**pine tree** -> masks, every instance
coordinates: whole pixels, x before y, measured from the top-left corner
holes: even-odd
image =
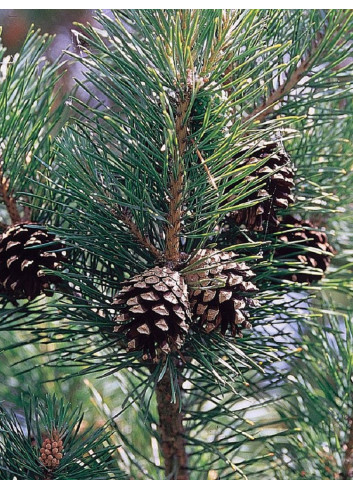
[[[109,15],[97,11],[98,27],[79,25],[82,52],[70,56],[84,72],[76,95],[70,95],[68,121],[62,105],[55,107],[52,94],[60,66],[42,66],[43,37],[31,32],[15,64],[3,59],[0,97],[1,137],[4,232],[0,245],[1,325],[5,351],[15,356],[14,363],[23,366],[20,379],[39,374],[60,392],[83,375],[100,418],[112,423],[122,457],[118,464],[131,478],[202,479],[274,478],[283,479],[353,479],[352,321],[352,197],[352,68],[353,14],[347,10],[118,10]],[[39,361],[46,364],[44,373],[36,374]],[[18,99],[19,110],[13,112],[11,99]],[[92,381],[99,374],[102,393]]]

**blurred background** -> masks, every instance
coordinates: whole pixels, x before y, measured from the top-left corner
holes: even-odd
[[[94,10],[85,10],[73,9],[69,10],[49,9],[36,9],[32,10],[10,9],[0,9],[0,25],[2,28],[2,43],[6,50],[6,55],[12,55],[19,51],[24,41],[29,30],[32,25],[43,33],[47,33],[54,36],[54,39],[47,54],[48,58],[53,61],[61,57],[68,61],[65,66],[65,73],[60,82],[64,91],[68,91],[72,86],[74,77],[80,79],[80,75],[81,69],[79,64],[70,62],[69,56],[64,53],[65,50],[81,55],[80,44],[77,33],[81,30],[73,24],[77,22],[83,24],[90,23],[93,25],[97,25],[94,19]],[[108,15],[110,10],[102,10]]]
[[[94,14],[94,10],[60,10],[52,9],[30,10],[0,9],[0,24],[3,28],[2,37],[2,42],[7,48],[9,54],[14,54],[21,46],[31,25],[34,24],[35,27],[40,28],[42,32],[46,32],[50,34],[55,34],[56,38],[51,49],[51,57],[60,56],[63,49],[67,49],[77,45],[77,40],[71,31],[74,22],[85,23],[92,20]]]

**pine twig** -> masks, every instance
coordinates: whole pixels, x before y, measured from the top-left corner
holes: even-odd
[[[12,224],[15,224],[22,221],[21,217],[17,208],[16,202],[13,196],[9,195],[9,179],[4,176],[3,169],[3,163],[4,162],[0,161],[0,194],[6,207],[11,220]],[[1,159],[1,153],[0,156]]]
[[[136,240],[154,256],[159,260],[162,260],[163,256],[161,252],[152,244],[147,236],[144,236],[140,230],[134,222],[130,218],[126,212],[121,212],[118,217],[129,229]],[[116,210],[112,213],[116,214]]]
[[[119,206],[119,211],[116,209],[111,209],[111,213],[118,219],[122,221],[127,227],[138,243],[142,245],[142,247],[148,250],[157,260],[161,261],[163,258],[163,254],[152,244],[147,236],[144,236],[136,224],[132,220],[128,212],[123,208]],[[106,205],[104,200],[98,197],[98,201],[101,202],[105,207]],[[105,192],[108,197],[112,197],[110,195]]]
[[[166,232],[166,249],[165,254],[166,260],[176,264],[179,260],[179,254],[180,250],[179,241],[179,235],[181,227],[182,211],[182,196],[184,180],[184,170],[183,157],[186,149],[187,129],[187,125],[185,120],[190,101],[190,96],[188,90],[183,99],[180,100],[178,105],[175,123],[176,134],[178,145],[178,150],[175,157],[177,168],[176,172],[172,171],[170,185],[170,196],[169,211],[167,219],[168,225]]]
[[[161,439],[161,450],[163,455],[165,466],[165,474],[168,479],[181,480],[189,480],[188,465],[188,461],[185,446],[185,440],[183,436],[184,431],[183,422],[183,415],[179,408],[180,404],[178,400],[176,403],[172,403],[170,374],[168,369],[162,380],[159,381],[156,387],[157,404],[159,416],[159,431]]]
[[[193,139],[191,140],[195,147],[197,155],[200,161],[203,165],[206,173],[209,179],[210,183],[215,190],[218,190],[218,188],[214,178],[209,169],[202,155],[197,146],[195,141]]]
[[[243,122],[253,119],[257,121],[262,122],[267,116],[273,112],[274,106],[296,86],[313,64],[315,57],[321,46],[322,42],[325,36],[320,31],[312,42],[312,46],[309,53],[302,62],[293,72],[290,77],[283,82],[261,105],[257,107],[247,116],[243,118]]]

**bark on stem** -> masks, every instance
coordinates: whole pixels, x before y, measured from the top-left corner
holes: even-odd
[[[341,478],[344,480],[351,480],[353,477],[353,418],[349,418],[350,428],[344,456],[342,471]]]
[[[159,260],[162,260],[163,257],[161,252],[151,243],[147,236],[143,235],[135,223],[124,213],[120,213],[119,217],[124,224],[129,228],[132,234],[141,245],[147,249],[153,255]]]
[[[187,129],[187,124],[185,120],[190,101],[189,93],[186,93],[184,99],[179,102],[175,123],[175,127],[178,145],[177,151],[175,156],[176,164],[176,171],[172,170],[170,185],[170,200],[168,218],[168,226],[166,232],[166,247],[165,254],[166,260],[175,264],[179,261],[180,254],[179,237],[181,227],[182,211],[182,196],[184,181],[184,155],[186,147]]]
[[[253,119],[262,122],[267,116],[273,112],[275,104],[282,100],[292,89],[296,87],[299,82],[313,64],[316,55],[321,46],[324,36],[322,33],[318,33],[312,44],[311,50],[309,54],[293,72],[290,77],[281,84],[268,98],[263,104],[253,110],[253,112],[244,118],[243,122]]]
[[[160,445],[161,450],[164,460],[166,478],[174,480],[189,480],[188,461],[185,446],[185,440],[183,437],[184,430],[183,423],[183,414],[179,410],[179,401],[172,403],[170,376],[168,370],[162,380],[157,384],[156,389],[157,404],[159,416],[159,426],[158,428],[161,440]]]

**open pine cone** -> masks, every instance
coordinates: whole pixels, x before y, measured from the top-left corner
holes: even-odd
[[[0,239],[0,283],[1,289],[11,297],[21,299],[26,297],[31,300],[50,288],[50,284],[55,284],[61,280],[53,275],[46,275],[44,269],[57,270],[62,262],[65,261],[66,252],[61,250],[65,246],[54,239],[53,235],[44,230],[32,223],[19,223],[8,228],[3,234]]]
[[[257,181],[266,177],[264,180],[265,185],[245,198],[246,202],[265,197],[265,200],[246,208],[231,212],[229,217],[237,226],[244,225],[248,230],[263,231],[265,224],[276,228],[279,224],[275,211],[279,208],[286,209],[294,200],[291,191],[294,185],[293,177],[294,171],[289,156],[281,145],[275,142],[262,142],[252,154],[251,156],[245,159],[243,165],[258,164],[260,160],[266,160],[263,165],[256,169],[245,178],[246,183]],[[236,156],[241,156],[242,152]],[[229,199],[230,204],[233,199]]]
[[[333,247],[329,244],[326,233],[322,230],[318,230],[310,221],[298,219],[290,215],[286,215],[281,222],[281,229],[286,230],[283,234],[279,236],[280,241],[286,245],[276,248],[275,257],[281,259],[286,262],[286,268],[291,263],[298,267],[298,270],[286,277],[293,281],[303,283],[317,281],[321,279],[329,266],[331,257],[334,253]],[[303,247],[311,247],[304,251]]]
[[[207,333],[219,329],[224,335],[229,327],[233,335],[241,336],[241,329],[245,328],[250,329],[252,324],[248,321],[249,315],[248,308],[258,306],[258,301],[249,297],[258,289],[251,281],[255,274],[251,270],[244,262],[237,262],[235,253],[216,250],[201,249],[194,255],[184,273],[185,280],[189,287],[191,305],[194,316],[199,319],[199,324]]]
[[[155,363],[161,355],[180,349],[184,341],[185,336],[189,328],[188,323],[191,316],[190,308],[186,285],[183,278],[178,272],[166,267],[157,266],[124,282],[124,286],[114,299],[114,304],[120,306],[119,313],[114,319],[118,324],[114,327],[114,332],[122,332],[126,335],[128,342],[127,351],[144,350],[143,360],[152,359]]]

